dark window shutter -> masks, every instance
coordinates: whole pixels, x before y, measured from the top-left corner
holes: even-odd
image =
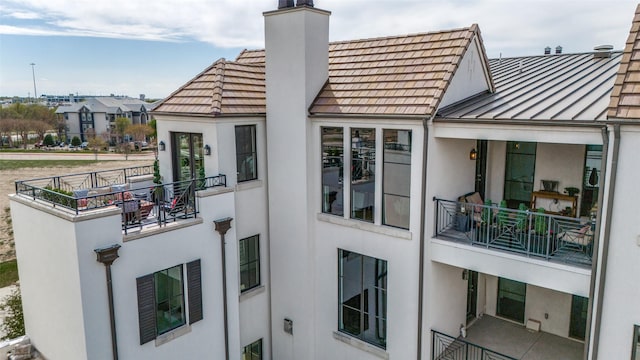
[[[150,274],[136,279],[137,286],[138,306],[139,321],[140,341],[141,345],[146,343],[156,338],[156,322],[154,278],[153,274]]]
[[[201,282],[201,261],[200,259],[187,263],[187,276],[189,311],[189,324],[192,324],[203,319],[202,293]]]

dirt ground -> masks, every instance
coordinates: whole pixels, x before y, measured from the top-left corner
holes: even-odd
[[[32,168],[25,168],[14,170],[4,170],[0,169],[0,263],[15,258],[15,250],[13,240],[9,207],[9,199],[8,194],[15,193],[15,181],[20,180],[87,172],[147,165],[152,165],[154,160],[149,160],[107,161],[84,166],[64,167]]]

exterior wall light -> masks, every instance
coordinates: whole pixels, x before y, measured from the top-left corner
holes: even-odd
[[[204,146],[204,154],[208,156],[211,155],[211,148],[208,144]]]
[[[158,145],[159,151],[165,151],[166,147],[166,146],[164,142],[165,141],[160,141]]]
[[[477,150],[474,148],[472,148],[469,154],[469,159],[472,160],[477,160]]]

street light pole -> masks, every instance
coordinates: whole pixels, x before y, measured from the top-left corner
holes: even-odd
[[[34,87],[34,102],[37,102],[37,92],[36,87],[35,72],[34,68],[36,64],[34,63],[30,63],[30,64],[32,68],[33,83]]]

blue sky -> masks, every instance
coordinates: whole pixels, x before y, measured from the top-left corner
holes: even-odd
[[[262,12],[276,9],[278,0],[157,0],[150,2],[140,0],[80,1],[58,0],[1,0],[0,5],[0,96],[34,96],[31,62],[35,64],[37,94],[64,94],[75,93],[93,95],[125,94],[136,97],[142,93],[151,98],[164,98],[220,57],[232,59],[244,48],[262,48],[264,35]],[[629,0],[434,0],[315,0],[316,7],[332,11],[330,40],[342,40],[442,30],[479,24],[489,57],[503,57],[541,54],[545,46],[563,46],[565,52],[590,52],[595,45],[609,44],[621,50],[627,38],[637,3]]]

